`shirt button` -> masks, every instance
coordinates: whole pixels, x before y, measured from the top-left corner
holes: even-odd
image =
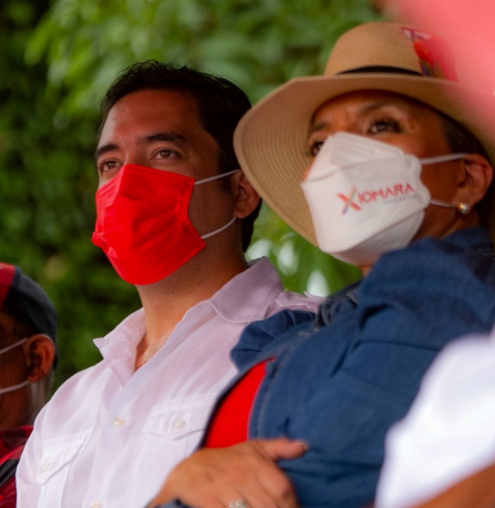
[[[101,504],[98,502],[93,502],[90,504],[90,508],[101,508]]]
[[[48,462],[44,464],[42,468],[43,472],[46,472],[49,468],[50,466],[50,462]]]
[[[183,428],[186,424],[187,423],[183,420],[177,420],[174,425],[175,429],[179,429]]]
[[[113,421],[115,426],[119,427],[123,426],[125,422],[124,418],[120,417],[115,417]],[[91,508],[97,508],[101,505],[97,504],[99,505]]]

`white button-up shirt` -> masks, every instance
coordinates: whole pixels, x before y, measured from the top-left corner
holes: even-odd
[[[189,309],[160,350],[144,365],[135,372],[136,349],[145,332],[145,321],[142,309],[132,314],[107,336],[94,341],[104,358],[100,363],[75,375],[62,385],[39,415],[17,470],[18,508],[73,508],[142,507],[154,496],[173,467],[194,451],[203,435],[208,418],[219,393],[236,374],[229,355],[244,327],[252,321],[263,319],[285,308],[315,311],[319,300],[284,291],[278,275],[267,259],[262,259],[231,280],[210,299],[202,302]]]
[[[495,328],[489,336],[469,337],[451,344],[442,351],[424,377],[419,394],[406,417],[392,428],[387,437],[385,462],[379,482],[376,504],[377,508],[402,508],[414,506],[432,498],[464,479],[495,463]]]

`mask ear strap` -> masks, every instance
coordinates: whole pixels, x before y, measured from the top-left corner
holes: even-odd
[[[445,162],[452,161],[461,159],[467,156],[469,154],[467,153],[458,153],[456,154],[450,154],[446,155],[423,158],[420,159],[421,164],[424,165]]]
[[[467,153],[459,153],[455,154],[451,154],[420,159],[421,164],[424,165],[450,161],[457,160],[461,159],[469,155]],[[429,203],[438,206],[448,208],[455,209],[462,215],[466,215],[470,213],[471,209],[470,205],[466,203],[461,202],[456,205],[449,203],[433,199],[431,199]]]
[[[236,218],[237,217],[233,217],[229,222],[220,228],[214,231],[209,233],[202,236],[201,237],[203,240],[215,235],[221,232],[229,227],[235,222]]]
[[[0,349],[0,355],[25,343],[28,339],[29,338],[23,338],[12,344],[2,349]]]
[[[6,388],[0,388],[0,394],[3,394],[11,392],[24,387],[32,383],[29,382],[31,381],[26,380],[26,381],[20,383]]]
[[[229,176],[239,171],[241,171],[241,169],[240,168],[232,171],[213,176],[205,179],[199,180],[194,183],[194,185],[197,185],[205,183],[212,181]]]
[[[471,210],[471,206],[467,203],[463,202],[460,202],[456,205],[440,201],[434,199],[430,199],[430,204],[434,204],[433,205],[447,208],[456,209],[459,214],[462,215],[467,215],[469,214]]]

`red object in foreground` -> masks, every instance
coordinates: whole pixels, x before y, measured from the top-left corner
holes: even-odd
[[[215,412],[205,439],[203,447],[210,448],[227,447],[247,440],[249,420],[252,405],[259,387],[265,376],[267,362],[265,361],[257,365],[247,372],[231,390],[226,395]]]
[[[416,25],[442,37],[449,45],[453,52],[460,83],[493,97],[495,90],[495,1],[488,0],[387,0],[391,8],[399,7],[400,16],[408,23]],[[476,113],[495,131],[495,96],[492,105],[486,103],[474,104],[470,96],[465,96],[465,107],[472,111],[473,107],[477,109]]]

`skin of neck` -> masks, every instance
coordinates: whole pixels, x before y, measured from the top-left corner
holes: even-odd
[[[186,312],[200,302],[209,299],[229,281],[248,267],[240,242],[240,230],[241,224],[236,223],[230,228],[206,240],[206,247],[190,260],[169,276],[153,284],[136,286],[143,306],[147,331],[139,345],[137,351],[135,368],[137,369],[152,357],[166,341],[177,324],[183,317]]]

